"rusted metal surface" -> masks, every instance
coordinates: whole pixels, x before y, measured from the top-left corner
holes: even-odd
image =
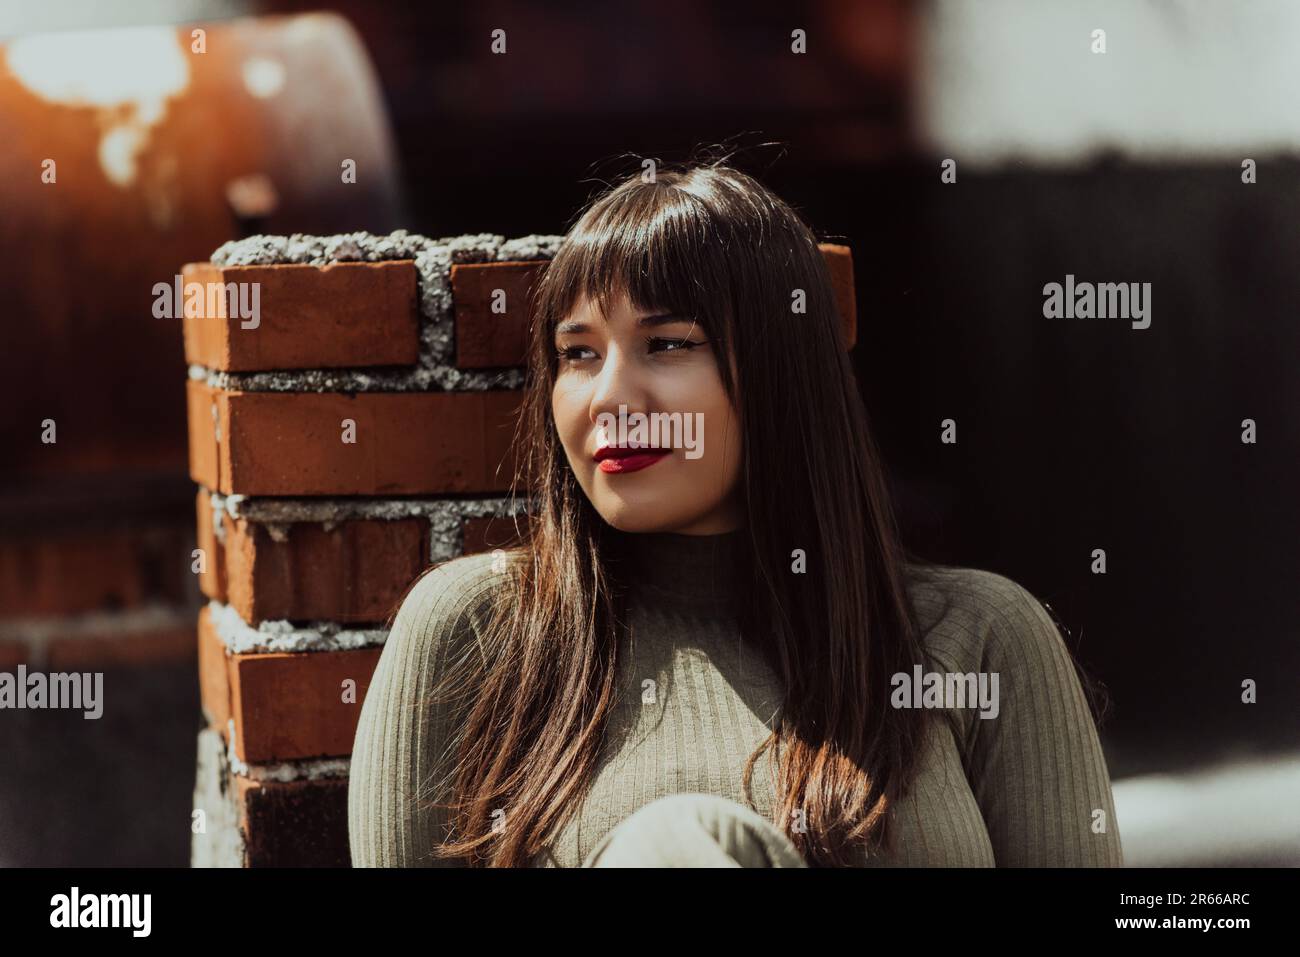
[[[373,69],[353,29],[337,15],[309,15],[14,38],[0,47],[0,297],[5,309],[0,365],[5,407],[0,426],[7,474],[66,474],[124,468],[184,467],[183,364],[179,324],[151,315],[152,286],[169,280],[183,262],[203,260],[221,243],[248,231],[289,232],[387,231],[399,225],[397,177],[389,128]],[[48,418],[58,422],[58,445],[40,444],[40,422]],[[355,182],[345,182],[344,162],[355,162]]]

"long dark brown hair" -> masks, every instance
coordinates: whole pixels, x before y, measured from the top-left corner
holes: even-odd
[[[463,660],[473,673],[447,677],[464,695],[464,716],[457,733],[448,839],[432,852],[478,866],[528,866],[579,803],[598,763],[606,720],[614,703],[626,588],[610,559],[610,532],[571,472],[550,412],[556,370],[553,330],[583,294],[603,309],[621,291],[638,307],[689,315],[703,326],[743,429],[741,481],[748,543],[741,633],[765,654],[786,691],[771,733],[745,765],[744,788],[750,804],[752,769],[765,748],[773,747],[773,818],[812,866],[850,865],[867,849],[889,845],[888,811],[911,786],[921,754],[926,711],[890,707],[890,677],[925,662],[904,581],[904,561],[881,467],[844,342],[828,269],[813,232],[792,208],[747,174],[718,159],[660,168],[652,178],[636,173],[594,199],[570,230],[535,290],[527,387],[518,435],[523,491],[533,499],[524,544],[507,552],[507,583],[496,591],[482,656]],[[791,573],[796,549],[806,557],[806,573]],[[497,809],[504,809],[509,826],[493,828]],[[807,827],[792,826],[798,810]]]

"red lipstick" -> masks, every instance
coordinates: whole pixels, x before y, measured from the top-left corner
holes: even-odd
[[[621,447],[605,446],[597,449],[593,456],[601,471],[610,474],[618,474],[639,471],[672,454],[670,449]]]

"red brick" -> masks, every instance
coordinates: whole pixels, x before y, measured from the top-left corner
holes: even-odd
[[[295,523],[283,526],[287,533],[286,541],[275,541],[264,526],[242,520],[227,521],[226,559],[229,602],[248,623],[279,619],[377,623],[385,621],[413,579],[429,564],[428,522],[422,519],[384,520],[348,520],[329,528],[317,523]]]
[[[204,570],[198,575],[201,592],[210,599],[226,602],[226,563],[223,543],[217,538],[215,522],[220,520],[223,530],[228,523],[224,513],[219,517],[214,516],[210,496],[206,489],[200,489],[196,498],[196,533],[197,547],[205,553]]]
[[[346,777],[284,782],[260,782],[236,775],[233,780],[238,813],[238,825],[244,839],[245,867],[349,867],[350,863],[347,805],[348,783]]]
[[[183,282],[204,284],[213,283],[259,283],[258,326],[244,329],[241,318],[227,318],[225,295],[216,296],[217,315],[183,318],[187,362],[224,371],[255,371],[415,364],[418,358],[419,330],[416,271],[412,260],[375,263],[339,263],[321,267],[301,264],[221,267],[206,263],[192,263],[182,267]]]
[[[855,284],[851,249],[847,246],[823,243],[820,247],[830,272],[831,282],[840,316],[846,350],[852,349],[856,342],[856,328],[857,324],[856,309]]]
[[[202,382],[191,379],[186,383],[189,461],[191,478],[197,483],[211,489],[217,489],[219,485],[219,465],[220,451],[216,430],[218,421],[223,415],[224,394]]]
[[[230,657],[230,690],[235,729],[235,750],[238,757],[249,764],[321,757],[345,756],[351,753],[362,702],[382,650],[378,646],[354,650],[331,652],[241,654]],[[343,680],[352,679],[356,684],[355,703],[343,702]]]
[[[226,536],[224,545],[208,533],[212,514],[206,491],[200,491],[198,509],[201,539],[208,542],[209,562],[203,593],[231,605],[251,625],[267,620],[325,620],[352,623],[378,623],[386,621],[412,581],[430,563],[427,519],[347,520],[328,527],[320,523],[299,522],[282,525],[286,541],[277,541],[264,525],[221,514]],[[464,552],[474,553],[517,544],[512,518],[467,518],[464,523]],[[216,594],[206,583],[208,579],[220,580],[221,592]],[[520,516],[522,528],[528,517]]]
[[[229,670],[230,666],[230,657],[214,626],[207,608],[200,611],[198,630],[198,660],[201,707],[210,725],[218,730],[224,738],[228,736],[228,721],[231,716],[231,700]]]
[[[451,270],[456,326],[457,365],[462,368],[506,367],[524,365],[527,351],[533,287],[544,271],[546,262],[505,262],[501,263],[453,265]],[[505,313],[493,313],[494,292],[498,288],[505,293]]]
[[[252,495],[390,495],[440,493],[489,493],[509,490],[514,470],[512,443],[521,394],[514,391],[443,393],[255,393],[218,390],[190,380],[191,478],[214,491]],[[355,420],[356,444],[342,442],[342,420]]]

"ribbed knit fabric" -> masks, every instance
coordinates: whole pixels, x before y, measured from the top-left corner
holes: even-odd
[[[895,851],[861,857],[861,866],[1120,866],[1121,848],[1108,773],[1091,716],[1062,638],[1042,606],[1022,586],[991,572],[958,568],[909,568],[909,590],[922,630],[929,671],[999,674],[1000,710],[996,719],[982,719],[976,709],[948,709],[949,720],[931,721],[920,774],[911,794],[894,809]],[[779,680],[757,651],[743,641],[731,607],[746,532],[709,536],[661,534],[627,536],[632,564],[628,645],[620,665],[620,697],[608,726],[600,767],[582,803],[534,865],[578,867],[604,835],[633,812],[658,798],[675,793],[712,793],[746,804],[742,783],[746,760],[768,734],[782,694]],[[425,576],[408,595],[393,625],[363,704],[351,765],[349,824],[353,866],[449,866],[426,853],[443,835],[444,812],[425,807],[421,795],[444,796],[453,718],[445,705],[423,701],[436,678],[455,656],[475,653],[488,601],[505,573],[493,572],[490,554],[451,561]],[[751,783],[755,810],[770,821],[773,807],[768,749],[755,765]]]

